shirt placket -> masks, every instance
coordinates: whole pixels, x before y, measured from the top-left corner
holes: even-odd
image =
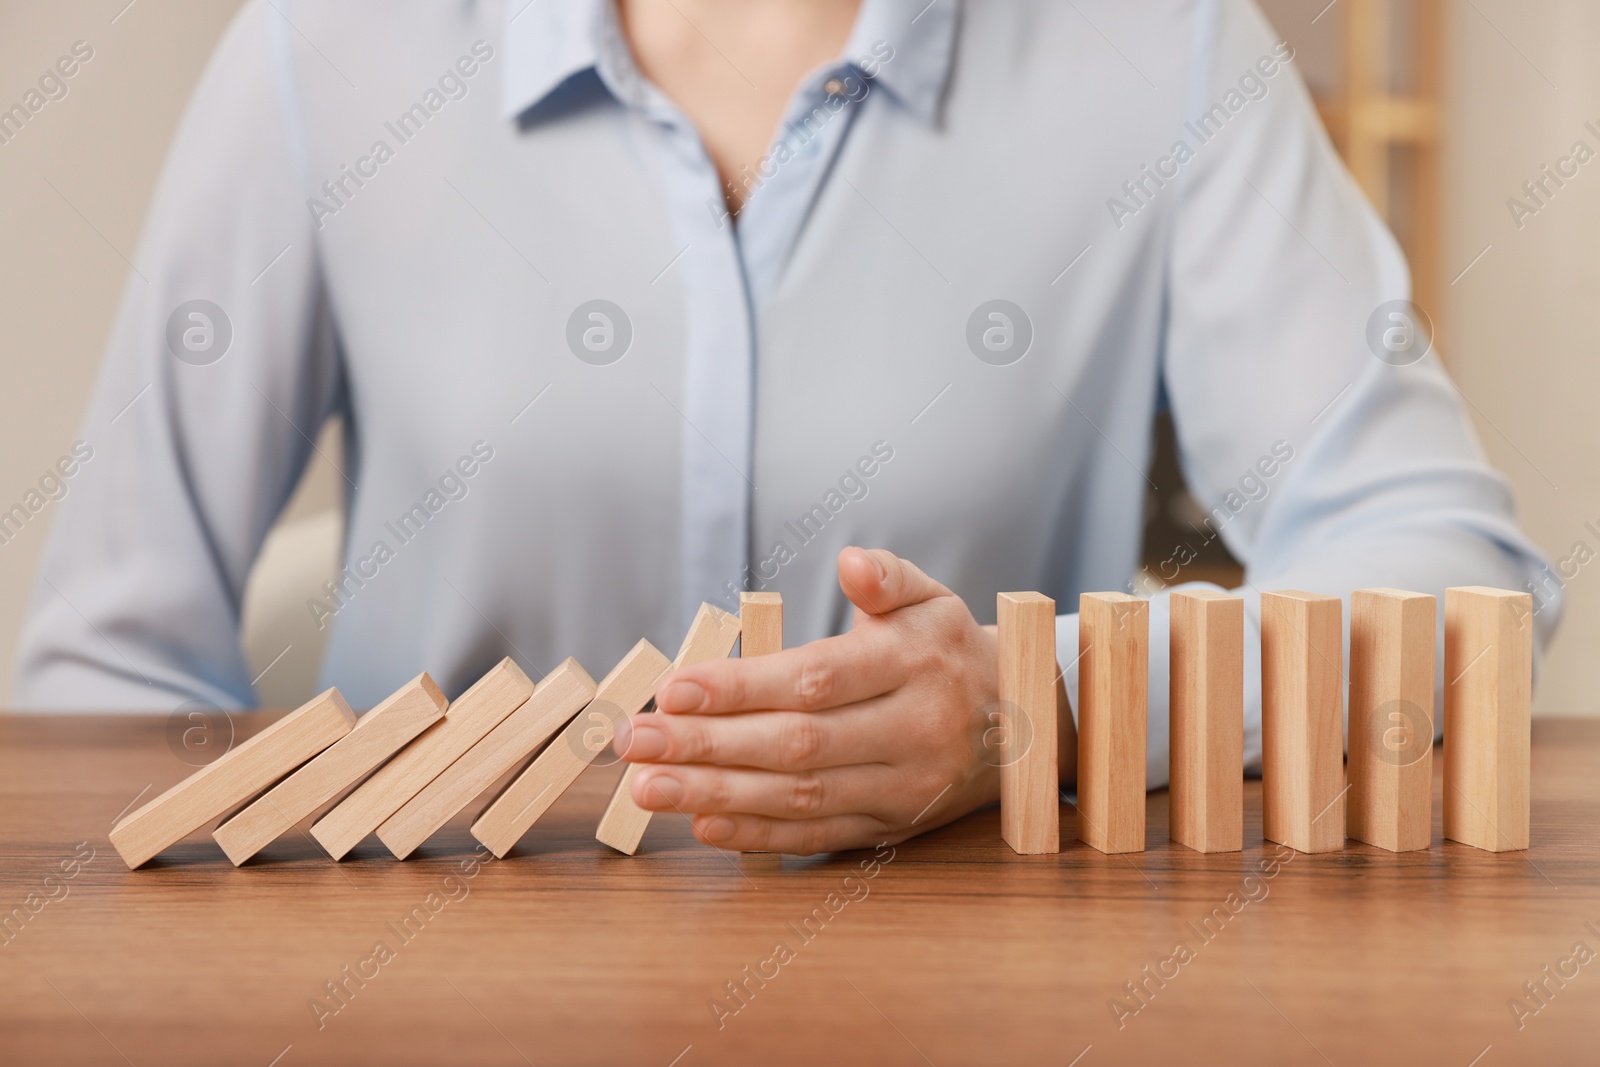
[[[670,398],[682,420],[680,614],[686,624],[702,601],[713,600],[735,610],[739,591],[751,588],[752,512],[757,492],[754,421],[758,362],[758,321],[799,235],[821,179],[849,123],[850,104],[841,107],[813,134],[796,138],[801,117],[827,106],[828,90],[842,88],[842,71],[809,78],[790,103],[781,136],[793,148],[785,162],[769,167],[735,225],[726,209],[722,181],[695,127],[679,109],[637,71],[619,32],[611,31],[600,51],[599,73],[614,93],[657,133],[665,202],[675,237],[675,255],[662,273],[677,272],[684,303],[686,329],[681,397]]]

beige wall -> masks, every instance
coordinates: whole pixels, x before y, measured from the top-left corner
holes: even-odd
[[[0,510],[19,500],[76,438],[130,260],[136,258],[143,217],[169,141],[192,88],[240,0],[143,0],[124,10],[127,0],[84,3],[0,2],[0,103],[9,108],[80,39],[94,54],[67,83],[67,96],[47,103],[14,140],[0,146],[0,354],[0,392],[7,400],[0,432]],[[12,656],[42,545],[55,511],[49,506],[12,541],[0,546],[0,695],[11,691]],[[288,705],[309,694],[320,659],[320,644],[297,632],[285,637],[281,626],[268,633],[255,626],[246,634],[257,672],[290,642],[294,647],[260,681],[263,702]],[[291,505],[291,517],[311,517],[336,505],[336,476],[318,464]],[[274,536],[274,552],[304,561],[330,546],[335,527],[314,522],[300,530],[323,532],[318,545],[307,546],[305,536]],[[246,617],[260,617],[264,596],[253,582]],[[280,599],[295,603],[292,590],[279,589]]]
[[[1600,151],[1600,138],[1582,129],[1586,119],[1600,124],[1600,70],[1590,54],[1600,35],[1600,10],[1588,0],[1479,0],[1452,8],[1447,262],[1463,269],[1487,245],[1493,248],[1449,291],[1453,344],[1448,356],[1492,457],[1513,481],[1530,533],[1554,556],[1566,555],[1579,539],[1600,553],[1600,537],[1583,527],[1590,520],[1600,529],[1600,411],[1600,360],[1595,356],[1591,312],[1600,297],[1600,162],[1592,163],[1518,232],[1504,201],[1581,136]],[[0,249],[0,389],[9,402],[0,425],[0,501],[17,500],[73,441],[94,373],[165,147],[204,60],[237,5],[236,0],[142,0],[124,11],[125,0],[64,4],[40,2],[0,5],[0,101],[10,104],[80,38],[93,46],[96,56],[71,80],[69,95],[46,106],[15,141],[0,148],[0,200],[6,214]],[[1600,564],[1599,558],[1568,584],[1569,612],[1536,698],[1539,710],[1600,714],[1590,651],[1600,644]],[[0,692],[10,692],[10,657],[51,513],[48,508],[17,540],[0,547]],[[264,701],[285,704],[310,687],[317,660],[308,634],[262,681]],[[327,543],[329,524],[315,525],[335,500],[335,477],[315,466],[293,507]],[[1335,10],[1322,28],[1299,30],[1304,63],[1320,79],[1330,67]],[[252,634],[252,659],[262,666],[285,644],[279,634]],[[1275,19],[1306,21],[1304,5],[1283,0],[1268,5]],[[307,536],[278,538],[303,554]]]
[[[1448,240],[1444,260],[1459,272],[1488,246],[1489,252],[1451,288],[1451,366],[1462,391],[1475,406],[1474,416],[1491,458],[1511,477],[1528,531],[1553,558],[1568,556],[1578,540],[1599,553],[1600,513],[1600,364],[1594,315],[1600,304],[1600,158],[1590,163],[1518,231],[1505,202],[1546,164],[1554,165],[1581,138],[1600,153],[1600,135],[1583,128],[1590,120],[1600,130],[1600,68],[1593,53],[1600,36],[1600,6],[1589,0],[1480,0],[1452,9],[1450,91]],[[1596,654],[1600,649],[1600,562],[1597,557],[1568,582],[1566,616],[1537,691],[1535,711],[1600,715]]]

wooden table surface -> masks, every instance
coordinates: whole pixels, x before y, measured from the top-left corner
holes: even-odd
[[[693,842],[683,817],[657,817],[634,859],[596,844],[592,831],[620,768],[591,770],[507,860],[479,862],[464,820],[455,821],[405,864],[392,860],[374,840],[337,865],[298,832],[236,870],[204,833],[130,873],[106,840],[112,821],[148,786],[157,792],[187,774],[158,718],[0,716],[0,917],[12,916],[0,947],[0,1064],[577,1064],[998,1063],[1441,1064],[1453,1067],[1600,1062],[1600,956],[1600,900],[1600,722],[1541,720],[1534,725],[1532,849],[1498,856],[1453,843],[1397,856],[1364,845],[1313,857],[1261,844],[1259,783],[1247,785],[1244,852],[1206,857],[1168,843],[1165,793],[1150,797],[1146,853],[1106,857],[1076,843],[1072,809],[1063,804],[1061,855],[1018,858],[1001,843],[994,809],[882,852],[802,859],[722,854]],[[241,738],[272,717],[237,715]],[[1544,981],[1543,1005],[1525,996],[1524,982]],[[746,983],[744,1004],[727,997],[727,982]],[[326,996],[329,981],[346,983],[343,1003]],[[1150,990],[1142,1004],[1127,993],[1131,981]]]

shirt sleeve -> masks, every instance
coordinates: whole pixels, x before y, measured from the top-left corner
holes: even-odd
[[[169,152],[81,435],[88,458],[71,481],[47,546],[19,648],[15,705],[31,709],[166,710],[188,699],[229,707],[254,705],[253,685],[239,642],[241,600],[249,568],[310,457],[319,425],[343,404],[343,377],[321,282],[295,131],[289,32],[270,4],[252,1],[237,17],[205,71]]]
[[[1247,0],[1217,0],[1200,32],[1185,124],[1173,134],[1188,145],[1192,157],[1178,164],[1167,238],[1167,313],[1162,370],[1186,482],[1207,513],[1189,543],[1218,537],[1244,565],[1245,635],[1245,761],[1258,768],[1261,754],[1260,592],[1296,588],[1343,597],[1347,663],[1350,592],[1358,588],[1390,585],[1440,597],[1437,702],[1442,705],[1442,597],[1447,586],[1472,584],[1534,590],[1544,560],[1518,528],[1509,482],[1489,465],[1465,412],[1464,398],[1433,352],[1408,366],[1378,358],[1368,338],[1370,321],[1391,301],[1410,300],[1410,276],[1397,244],[1337,158],[1286,46]],[[1169,592],[1186,586],[1180,545],[1174,555],[1156,576],[1169,587],[1150,598],[1148,783],[1153,789],[1169,781]],[[1559,592],[1535,596],[1536,663],[1560,615]],[[1058,653],[1064,666],[1078,657],[1077,615],[1058,619]],[[1076,665],[1065,677],[1074,708],[1078,707]]]

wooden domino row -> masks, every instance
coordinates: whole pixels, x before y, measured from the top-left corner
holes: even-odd
[[[221,818],[213,837],[236,867],[319,811],[309,834],[337,861],[374,833],[395,857],[402,860],[504,777],[513,776],[471,824],[471,834],[497,857],[504,857],[610,742],[622,718],[648,712],[657,682],[670,670],[728,655],[741,632],[741,618],[705,603],[692,622],[675,662],[641,639],[599,684],[570,657],[536,684],[507,657],[450,704],[425,672],[359,719],[335,688],[328,690],[122,819],[111,831],[111,842],[130,868],[137,868],[191,833]],[[599,825],[597,839],[624,853],[635,853],[650,816],[631,801],[631,764]],[[753,617],[752,629],[781,648],[781,599],[765,593],[741,609]]]
[[[1396,852],[1430,847],[1435,666],[1435,597],[1396,589],[1363,589],[1353,593],[1350,631],[1348,784],[1345,772],[1342,600],[1294,590],[1261,595],[1263,837],[1307,853],[1341,850],[1347,837]],[[1445,605],[1444,837],[1491,852],[1528,848],[1532,653],[1531,600],[1528,594],[1481,587],[1448,588]],[[1202,852],[1238,851],[1243,838],[1243,600],[1215,591],[1178,591],[1170,600],[1170,835],[1175,842]],[[1088,593],[1079,598],[1078,817],[1080,840],[1107,854],[1144,850],[1149,612],[1144,601],[1118,593]],[[1058,674],[1054,640],[1054,602],[1034,592],[999,595],[1000,695],[1033,724],[1033,743],[1022,757],[1001,768],[1001,835],[1018,854],[1059,851],[1054,682]]]
[[[336,689],[331,688],[119,821],[109,837],[132,869],[216,819],[214,839],[236,866],[320,811],[309,833],[337,861],[372,833],[402,861],[497,782],[513,776],[470,825],[472,834],[497,857],[504,857],[607,746],[623,718],[648,713],[656,684],[667,672],[728,655],[739,640],[742,656],[769,654],[783,648],[782,600],[776,593],[743,594],[738,616],[702,604],[673,662],[641,639],[599,684],[571,658],[535,684],[507,657],[451,703],[423,672],[359,720]],[[1370,588],[1351,597],[1349,785],[1342,771],[1343,652],[1339,598],[1292,591],[1261,595],[1263,829],[1266,838],[1309,853],[1341,849],[1347,836],[1397,852],[1430,846],[1435,604],[1430,595]],[[1446,591],[1444,836],[1491,851],[1526,849],[1528,843],[1532,617],[1529,595],[1479,587]],[[1201,852],[1237,851],[1242,841],[1243,601],[1218,592],[1184,591],[1171,597],[1171,837]],[[1080,597],[1078,744],[1079,837],[1103,853],[1144,849],[1149,604],[1115,592]],[[1001,593],[998,598],[999,698],[1009,717],[1028,726],[1028,744],[1000,769],[1002,836],[1021,855],[1059,852],[1055,602],[1039,593]],[[634,855],[651,816],[631,799],[632,764],[624,773],[596,831],[598,841]]]

